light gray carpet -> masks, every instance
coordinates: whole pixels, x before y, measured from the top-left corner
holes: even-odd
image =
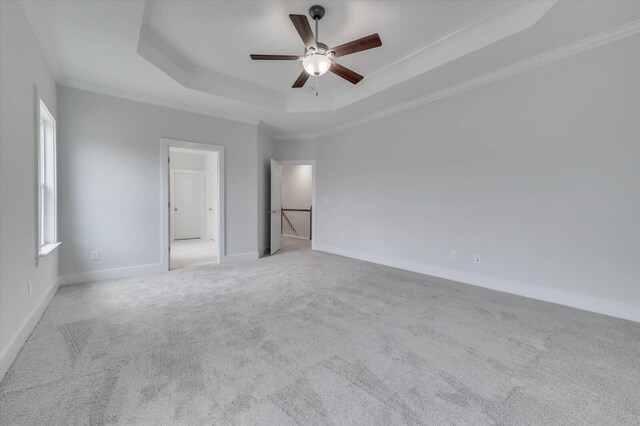
[[[175,269],[201,265],[211,264],[217,262],[217,244],[214,240],[200,239],[189,239],[185,240],[176,240],[171,243],[170,260],[170,269]]]
[[[280,425],[349,424],[378,425],[411,424],[639,424],[640,409],[640,325],[564,307],[454,283],[297,247],[305,242],[287,241],[282,253],[250,264],[194,267],[141,278],[61,288],[0,386],[0,424],[37,424],[247,424]]]

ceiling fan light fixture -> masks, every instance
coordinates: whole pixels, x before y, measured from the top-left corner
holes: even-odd
[[[309,9],[309,13],[315,24],[315,35],[305,15],[290,14],[289,17],[304,45],[305,53],[302,57],[295,55],[276,55],[250,54],[251,60],[274,60],[297,61],[302,60],[303,69],[291,88],[302,88],[311,76],[316,76],[316,95],[318,95],[318,77],[329,71],[355,85],[359,83],[364,77],[352,70],[333,61],[337,58],[381,46],[382,42],[377,33],[331,48],[318,40],[318,21],[325,15],[325,8],[319,5],[314,5]]]
[[[304,57],[303,61],[303,67],[307,73],[313,76],[320,76],[328,72],[331,66],[332,62],[330,58],[326,55],[322,54],[311,54]]]

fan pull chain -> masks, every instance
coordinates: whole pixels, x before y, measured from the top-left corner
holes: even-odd
[[[319,84],[318,76],[316,75],[315,77],[316,81],[316,85],[315,83],[316,89],[316,96],[318,96],[319,88],[318,86]]]

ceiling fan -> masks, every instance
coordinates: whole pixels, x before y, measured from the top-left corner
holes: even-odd
[[[301,61],[304,69],[292,86],[292,88],[302,88],[310,76],[318,77],[330,71],[355,85],[362,80],[363,76],[337,63],[333,59],[377,47],[382,45],[381,39],[377,33],[331,48],[318,40],[318,21],[325,15],[325,8],[319,5],[314,5],[309,10],[309,14],[315,22],[315,37],[305,15],[289,14],[290,18],[305,46],[304,55],[276,55],[250,54],[252,60],[278,60]],[[318,95],[316,83],[316,96]]]

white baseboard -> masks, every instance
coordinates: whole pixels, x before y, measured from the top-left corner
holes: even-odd
[[[34,329],[60,286],[57,282],[45,295],[36,308],[28,317],[22,325],[17,333],[12,337],[4,351],[0,355],[0,381],[2,380],[23,346]]]
[[[60,285],[78,284],[82,283],[117,279],[142,275],[160,272],[162,271],[162,264],[158,263],[156,264],[142,265],[129,267],[109,269],[77,273],[64,275],[59,278]]]
[[[366,261],[405,270],[499,291],[549,302],[619,318],[640,322],[640,306],[566,291],[508,280],[498,279],[415,262],[379,256],[357,251],[321,244],[316,244],[313,249],[325,252]]]
[[[255,252],[250,252],[235,254],[226,255],[221,259],[221,263],[232,263],[249,261],[253,261],[259,259],[259,254],[256,250]]]

